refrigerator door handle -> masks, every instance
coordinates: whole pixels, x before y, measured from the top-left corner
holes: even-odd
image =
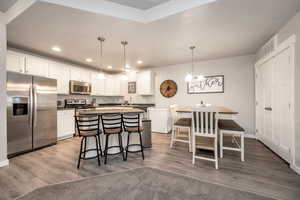
[[[33,127],[36,127],[37,125],[37,95],[36,86],[33,86],[33,106],[34,104],[33,111]]]
[[[32,128],[33,114],[33,90],[32,86],[30,86],[29,91],[29,127]]]

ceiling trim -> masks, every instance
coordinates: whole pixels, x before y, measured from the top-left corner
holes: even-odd
[[[18,0],[9,10],[5,12],[5,23],[8,24],[21,14],[36,2],[38,0]]]
[[[126,6],[122,5],[116,3],[103,0],[91,0],[87,1],[77,0],[38,0],[45,2],[73,8],[95,13],[102,14],[115,17],[138,22],[143,23],[149,23],[174,14],[182,12],[186,10],[206,4],[212,3],[219,0],[191,0],[187,1],[179,0],[171,0],[167,2],[161,4],[147,10],[144,10]]]

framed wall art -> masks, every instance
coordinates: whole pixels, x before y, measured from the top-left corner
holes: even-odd
[[[131,94],[135,94],[136,92],[136,82],[128,82],[128,93]]]
[[[214,76],[205,76],[204,78],[200,79],[194,80],[187,85],[187,93],[190,94],[194,94],[213,93],[224,93],[224,75],[218,75]]]

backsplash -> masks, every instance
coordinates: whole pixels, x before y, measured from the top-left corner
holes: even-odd
[[[86,99],[88,104],[92,103],[92,99],[96,99],[96,103],[98,104],[113,103],[124,103],[124,101],[128,101],[130,103],[154,103],[154,96],[142,96],[134,94],[128,94],[124,97],[117,97],[101,96],[97,96],[79,95],[68,95],[58,94],[58,100],[73,99]]]
[[[98,104],[107,103],[123,103],[124,101],[124,97],[113,97],[97,96],[79,95],[65,95],[59,94],[57,98],[59,99],[57,100],[74,99],[86,99],[88,104],[90,104],[92,101],[92,99],[96,99],[96,103]]]

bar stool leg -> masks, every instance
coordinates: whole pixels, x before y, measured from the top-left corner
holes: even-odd
[[[81,140],[80,150],[79,155],[77,167],[78,170],[80,166],[80,163],[81,159],[82,151],[83,144],[84,136]]]
[[[125,149],[126,151],[125,159],[127,160],[128,154],[128,150],[129,146],[130,134],[132,133],[128,132],[127,141],[127,145]]]
[[[244,133],[242,132],[240,137],[241,139],[241,160],[243,163],[245,159],[244,158]]]
[[[124,151],[122,142],[122,138],[121,133],[118,134],[119,144],[119,148],[122,155],[123,161],[126,161],[124,154]]]
[[[100,160],[99,147],[98,138],[99,137],[95,136],[96,143],[97,157],[98,161],[98,165],[101,166]]]
[[[99,145],[100,153],[101,157],[103,157],[103,154],[101,144],[100,134],[97,135],[98,139],[99,143],[98,141]]]
[[[223,158],[223,132],[224,131],[220,130],[220,157]]]
[[[84,158],[86,158],[86,153],[87,143],[87,139],[88,138],[84,137]]]
[[[105,160],[104,164],[107,164],[107,159],[108,147],[108,143],[109,135],[106,135],[105,148],[104,152]]]
[[[140,132],[139,131],[140,141],[141,149],[142,157],[143,161],[144,159],[144,149],[142,140],[142,136]]]

